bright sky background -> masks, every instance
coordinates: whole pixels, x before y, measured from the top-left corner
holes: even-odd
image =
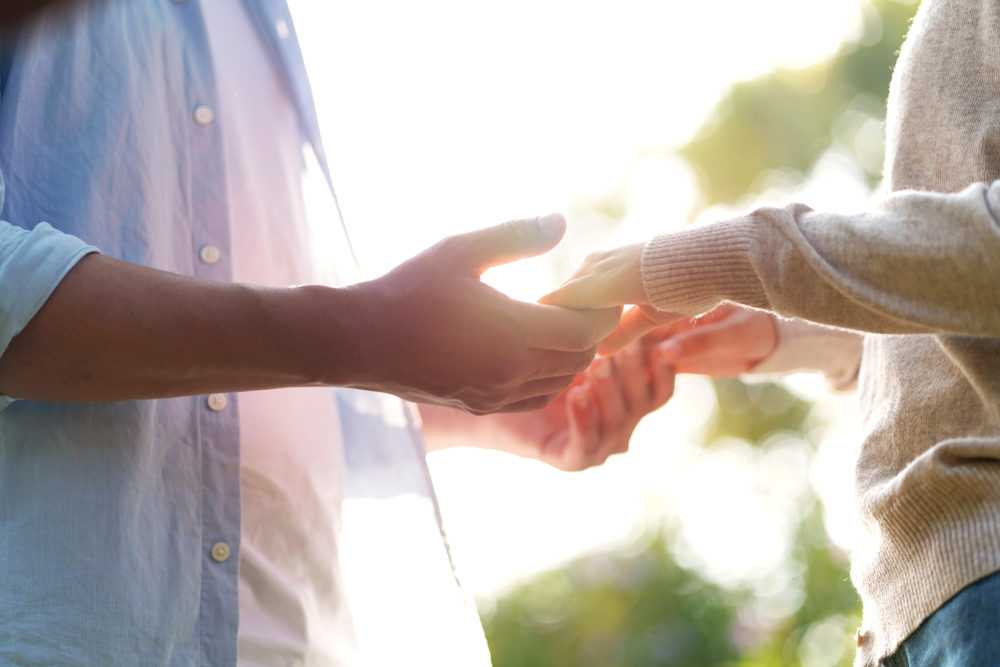
[[[613,243],[642,239],[681,223],[695,197],[693,181],[683,164],[665,157],[636,159],[647,148],[680,146],[692,135],[729,83],[761,74],[777,64],[804,65],[832,53],[843,38],[858,34],[859,0],[651,1],[510,0],[502,4],[452,0],[340,2],[325,0],[291,0],[309,68],[341,206],[364,270],[373,278],[446,235],[553,210],[618,189],[626,191],[629,215]],[[679,554],[720,581],[742,581],[782,560],[789,537],[788,501],[808,478],[830,498],[844,497],[849,471],[848,437],[839,429],[824,437],[823,475],[802,468],[801,443],[777,440],[764,454],[738,442],[708,453],[693,444],[715,406],[710,388],[702,378],[683,378],[670,405],[641,424],[630,452],[595,470],[570,475],[499,453],[465,449],[432,454],[429,458],[454,551],[468,588],[485,600],[525,576],[601,546],[628,542],[648,526],[668,519],[682,528]],[[490,281],[513,296],[533,300],[556,280],[540,262],[525,262],[494,273]],[[813,194],[821,202],[856,204],[866,195],[834,155],[818,172]],[[851,398],[823,398],[823,410],[847,424]],[[837,541],[848,543],[850,528],[841,517],[832,520]],[[825,396],[815,381],[800,377],[796,385],[811,396]],[[761,490],[779,487],[786,496]]]

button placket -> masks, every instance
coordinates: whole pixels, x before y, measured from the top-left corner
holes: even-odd
[[[223,394],[210,394],[206,401],[208,408],[214,412],[219,412],[223,410],[227,407],[228,401],[227,397]]]
[[[218,262],[221,257],[221,252],[218,247],[208,244],[201,247],[199,251],[199,257],[202,262],[207,265],[213,265]]]
[[[218,542],[211,547],[211,557],[217,562],[221,563],[227,561],[231,553],[230,547],[224,542]]]
[[[212,108],[206,105],[198,105],[194,111],[194,119],[197,124],[201,126],[206,126],[211,124],[214,120],[214,112]]]

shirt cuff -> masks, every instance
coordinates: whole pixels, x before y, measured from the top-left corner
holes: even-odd
[[[856,388],[863,346],[863,335],[857,332],[825,326],[798,319],[778,319],[778,344],[773,353],[753,368],[749,373],[756,375],[785,373],[801,370],[816,370],[822,372],[831,388],[840,392]]]
[[[60,282],[82,257],[93,252],[100,252],[96,247],[88,245],[78,238],[55,230],[47,223],[40,223],[29,231],[0,220],[0,357],[5,352],[11,340],[26,327],[28,323],[41,308]],[[0,411],[16,399],[0,394]]]

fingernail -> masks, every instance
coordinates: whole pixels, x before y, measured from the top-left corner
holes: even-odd
[[[543,235],[550,237],[561,233],[564,222],[563,216],[558,213],[552,213],[542,216],[537,219],[538,225]]]
[[[607,379],[611,374],[611,363],[602,357],[595,363],[594,373],[598,378]]]
[[[658,350],[661,358],[672,362],[681,359],[684,355],[684,350],[682,346],[675,341],[666,341],[658,346]]]

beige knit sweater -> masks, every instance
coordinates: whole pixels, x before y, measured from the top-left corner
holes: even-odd
[[[863,634],[856,665],[870,667],[889,654],[939,606],[971,582],[1000,570],[1000,187],[1000,96],[1000,3],[995,0],[924,0],[899,59],[890,93],[886,174],[891,193],[873,209],[857,216],[813,211],[802,205],[758,209],[743,216],[654,238],[643,251],[642,272],[647,295],[659,309],[699,314],[726,300],[774,311],[781,315],[865,333],[859,378],[862,442],[856,466],[856,499],[862,534],[853,556],[852,577],[864,601]],[[853,381],[858,337],[795,322],[782,325],[783,344],[760,371],[807,366],[826,370],[842,385]]]

